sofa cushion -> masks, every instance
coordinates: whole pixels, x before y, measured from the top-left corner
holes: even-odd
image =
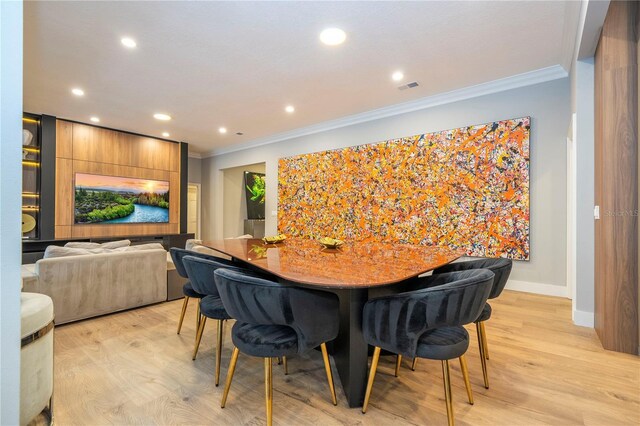
[[[108,249],[115,249],[123,247],[127,247],[131,245],[131,241],[127,239],[128,240],[122,240],[104,243],[100,246],[101,248]]]
[[[77,248],[63,247],[52,245],[46,248],[43,258],[46,259],[63,257],[84,255],[88,255],[95,254],[88,249]]]
[[[102,244],[94,242],[70,242],[66,243],[64,247],[70,248],[93,249],[106,249],[110,250],[118,248],[130,246],[132,241],[128,240],[119,240],[117,241],[107,242]]]
[[[149,243],[147,244],[143,244],[130,246],[120,247],[116,248],[110,251],[117,252],[129,252],[133,251],[156,250],[165,250],[161,243]]]
[[[64,247],[71,248],[93,249],[102,247],[100,243],[90,242],[69,242],[64,245]]]
[[[32,284],[38,280],[38,276],[36,272],[36,264],[27,264],[21,266],[21,274],[22,288],[26,285],[28,286]]]
[[[202,240],[196,239],[188,239],[185,244],[185,249],[188,250],[193,250],[194,247],[202,244]]]

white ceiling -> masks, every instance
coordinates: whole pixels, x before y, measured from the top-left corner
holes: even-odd
[[[206,152],[252,141],[330,120],[567,62],[567,41],[573,38],[579,7],[567,7],[566,2],[516,1],[512,2],[78,2],[24,2],[25,29],[24,102],[26,111],[86,122],[94,115],[101,118],[100,125],[156,136],[167,130],[173,139],[189,142],[193,152]],[[319,43],[320,30],[334,25],[348,32],[344,45],[331,47]],[[405,83],[418,80],[421,87],[400,91],[390,77],[397,68],[405,71]],[[119,43],[124,35],[136,39],[138,47],[130,51]],[[154,112],[168,112],[174,119],[166,124],[151,118]],[[74,87],[81,87],[87,95],[79,99],[69,92]],[[284,113],[286,104],[296,105],[295,114]],[[216,132],[221,125],[230,129],[226,136]]]

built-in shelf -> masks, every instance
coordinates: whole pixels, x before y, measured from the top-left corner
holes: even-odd
[[[21,142],[23,154],[22,165],[23,171],[22,198],[23,230],[22,235],[23,239],[40,239],[40,220],[41,216],[40,211],[41,170],[42,128],[41,116],[30,114],[26,114],[23,118],[23,129],[26,135]],[[31,229],[25,232],[25,224],[33,224],[35,221],[35,226]]]

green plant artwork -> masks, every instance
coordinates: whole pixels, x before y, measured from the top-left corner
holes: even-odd
[[[251,193],[250,201],[257,201],[261,204],[265,202],[265,177],[255,174],[253,176],[253,183],[252,187],[246,186],[247,190]]]
[[[245,191],[247,210],[247,219],[265,219],[265,197],[266,193],[265,174],[245,171]]]

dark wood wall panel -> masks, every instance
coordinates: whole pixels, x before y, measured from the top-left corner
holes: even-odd
[[[181,199],[180,171],[181,167],[181,153],[180,144],[79,123],[57,120],[56,201],[55,226],[56,238],[77,238],[140,235],[174,234],[180,231]],[[169,181],[170,194],[169,223],[161,224],[106,224],[92,225],[88,224],[74,225],[74,201],[73,180],[76,173],[98,174]]]
[[[605,349],[637,354],[638,348],[638,134],[638,94],[637,27],[638,3],[622,1],[611,2],[595,57],[595,151],[595,203],[600,206],[600,219],[595,222],[595,266],[595,327]]]

